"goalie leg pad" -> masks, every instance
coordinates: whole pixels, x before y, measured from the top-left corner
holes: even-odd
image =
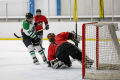
[[[63,62],[57,59],[50,61],[51,65],[52,68],[55,69],[66,67],[69,67],[63,63],[65,62]]]
[[[89,64],[85,64],[86,69],[87,68],[90,68],[92,66]],[[82,60],[75,59],[81,64],[82,66]]]
[[[94,61],[95,60],[90,59],[86,54],[85,58],[86,60],[85,64],[88,65],[93,65]]]

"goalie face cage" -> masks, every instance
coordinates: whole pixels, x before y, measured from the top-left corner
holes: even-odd
[[[90,23],[88,24],[83,24],[82,27],[82,78],[85,79],[120,79],[120,48],[119,44],[115,31],[115,27],[113,23],[107,24],[103,23],[105,24],[95,23]],[[94,62],[92,66],[91,64],[91,68],[85,68],[85,66],[87,62],[85,58],[86,55],[93,60],[94,60]]]

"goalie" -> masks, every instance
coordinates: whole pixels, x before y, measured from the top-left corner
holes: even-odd
[[[48,58],[49,62],[47,63],[49,63],[48,67],[52,67],[54,69],[66,67],[71,67],[72,65],[71,61],[69,57],[70,56],[74,59],[78,60],[81,64],[82,62],[82,54],[81,50],[80,50],[75,46],[67,41],[66,39],[70,39],[74,42],[78,42],[78,44],[81,39],[81,36],[77,35],[78,36],[77,39],[75,39],[76,35],[77,34],[73,31],[71,32],[63,32],[55,36],[55,34],[53,33],[49,33],[47,36],[48,40],[51,42],[48,49]],[[90,58],[86,56],[86,58],[88,62],[87,61],[86,67],[90,67],[93,63],[94,61],[90,59]]]

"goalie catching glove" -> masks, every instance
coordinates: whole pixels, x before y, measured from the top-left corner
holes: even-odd
[[[79,43],[82,38],[83,37],[77,34],[77,38],[76,39],[76,34],[73,30],[72,32],[69,32],[73,34],[73,39],[71,40],[75,43]]]
[[[55,60],[50,60],[52,61],[48,62],[48,67],[52,67],[54,69],[62,68],[65,67],[69,67],[63,63],[65,62],[63,62],[57,59],[53,59]]]

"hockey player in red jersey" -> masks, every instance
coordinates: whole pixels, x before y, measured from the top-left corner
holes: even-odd
[[[45,23],[45,27],[47,31],[49,28],[48,22],[45,16],[43,15],[41,15],[41,11],[42,10],[38,9],[36,11],[37,16],[36,14],[34,17],[35,22],[39,22],[42,23],[42,25],[39,25],[35,28],[37,29],[35,30],[40,32],[37,32],[37,34],[41,40],[40,41],[41,46],[42,46],[43,38],[43,31],[42,28],[43,30],[43,21]],[[40,31],[38,30],[42,30],[42,31]]]
[[[59,34],[55,36],[55,34],[53,33],[49,33],[47,37],[50,42],[51,42],[48,49],[48,54],[49,66],[53,68],[53,69],[62,68],[63,66],[70,67],[72,66],[71,60],[70,60],[69,56],[73,57],[71,58],[78,60],[81,64],[82,62],[82,53],[80,49],[79,49],[71,43],[66,40],[69,39],[70,39],[74,42],[78,42],[78,44],[81,39],[81,36],[77,35],[77,39],[74,37],[76,37],[76,33],[73,31],[71,32],[65,32],[59,33]],[[89,59],[89,64],[87,65],[91,66],[93,64],[93,60],[92,60],[89,58],[87,56],[87,59]]]

